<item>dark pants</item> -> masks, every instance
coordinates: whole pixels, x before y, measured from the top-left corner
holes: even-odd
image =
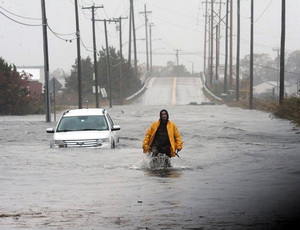
[[[157,167],[162,168],[166,168],[171,167],[171,163],[170,160],[171,156],[170,155],[170,151],[167,153],[161,151],[160,152],[158,148],[152,148],[152,152],[151,155],[152,159],[151,163],[152,167],[156,168]]]
[[[160,153],[167,155],[165,156],[171,157],[170,152],[170,147],[168,146],[163,148],[161,147],[152,147],[152,156],[157,156],[159,152]]]

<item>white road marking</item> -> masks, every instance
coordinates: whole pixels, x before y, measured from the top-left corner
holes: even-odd
[[[173,79],[172,95],[172,105],[176,105],[176,89],[177,79],[175,76]]]

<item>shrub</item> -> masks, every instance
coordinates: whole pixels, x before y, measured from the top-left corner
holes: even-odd
[[[281,118],[290,120],[291,122],[300,126],[300,98],[294,97],[284,99],[282,103],[278,105],[274,113],[275,116]]]

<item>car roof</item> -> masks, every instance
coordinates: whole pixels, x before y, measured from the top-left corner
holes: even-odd
[[[97,115],[104,115],[106,112],[107,111],[103,108],[92,108],[88,109],[75,109],[66,111],[63,116],[65,117],[74,116],[81,116],[92,115],[90,116]]]

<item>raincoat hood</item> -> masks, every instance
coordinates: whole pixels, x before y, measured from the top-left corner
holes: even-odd
[[[169,119],[169,115],[167,111],[168,110],[162,109],[160,112],[160,121],[164,120],[162,118],[162,112],[166,112],[167,116],[167,122]]]

